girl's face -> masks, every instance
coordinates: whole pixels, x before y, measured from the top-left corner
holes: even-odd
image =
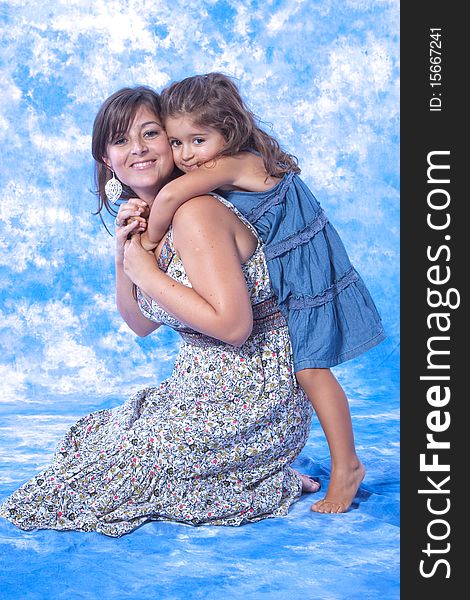
[[[214,128],[202,126],[196,123],[187,115],[180,115],[165,118],[165,128],[173,153],[174,162],[179,169],[186,173],[197,168],[203,163],[214,158],[226,143],[224,137]]]
[[[174,162],[171,148],[159,117],[146,106],[142,105],[137,111],[128,131],[117,135],[107,146],[107,156],[102,158],[107,166],[114,171],[117,178],[122,182],[132,188],[141,199],[152,201],[159,190],[170,178],[174,169]]]

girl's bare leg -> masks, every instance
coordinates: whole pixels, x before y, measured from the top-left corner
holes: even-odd
[[[331,473],[329,486],[325,497],[314,504],[310,510],[322,513],[342,513],[348,510],[365,475],[365,469],[356,453],[351,419],[348,401],[344,391],[333,374],[329,369],[305,369],[296,373],[297,379],[313,406],[327,439],[331,457]]]

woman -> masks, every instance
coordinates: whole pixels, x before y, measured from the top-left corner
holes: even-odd
[[[273,297],[261,244],[251,229],[223,200],[210,195],[189,200],[176,214],[168,234],[152,254],[143,250],[139,234],[145,230],[145,216],[157,192],[174,174],[173,155],[160,121],[158,96],[146,87],[121,89],[106,100],[100,109],[93,128],[93,149],[101,209],[112,210],[104,191],[110,173],[125,185],[124,196],[129,200],[120,206],[116,219],[116,292],[118,309],[128,325],[140,336],[148,335],[163,323],[175,328],[183,338],[172,375],[158,386],[141,390],[118,408],[98,411],[79,420],[59,443],[52,465],[13,493],[0,508],[1,514],[23,529],[46,528],[69,530],[96,531],[113,536],[124,535],[148,520],[171,520],[194,524],[236,525],[285,514],[302,491],[317,491],[319,484],[289,468],[306,443],[312,416],[312,407],[294,379],[287,327]]]

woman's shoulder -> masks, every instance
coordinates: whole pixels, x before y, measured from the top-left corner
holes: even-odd
[[[214,195],[210,194],[206,194],[192,198],[183,203],[177,210],[173,218],[173,227],[182,222],[187,225],[192,222],[196,223],[203,222],[216,222],[220,215],[228,214],[229,215],[231,211]]]
[[[199,196],[192,198],[180,206],[174,215],[172,225],[175,232],[179,231],[183,233],[202,234],[212,235],[217,231],[234,232],[237,226],[240,222],[235,213],[214,195],[206,194],[208,195]]]
[[[241,255],[245,257],[250,256],[254,250],[258,240],[251,227],[242,220],[234,211],[215,195],[208,195],[191,198],[179,208],[174,215],[172,225],[174,236],[179,241],[179,245],[192,244],[199,239],[201,245],[207,245],[208,241],[225,241],[238,247]]]

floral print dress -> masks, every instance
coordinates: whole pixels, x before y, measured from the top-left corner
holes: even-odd
[[[51,465],[17,490],[0,505],[0,514],[22,529],[45,529],[95,531],[111,536],[121,536],[150,520],[170,520],[190,524],[239,525],[269,517],[285,515],[301,493],[301,480],[289,465],[296,459],[307,441],[313,412],[310,403],[294,378],[291,347],[285,320],[279,312],[272,294],[263,248],[260,242],[255,254],[242,266],[253,306],[254,324],[252,335],[241,348],[234,347],[188,329],[138,290],[138,300],[141,310],[148,318],[176,329],[183,338],[171,376],[155,387],[143,389],[116,408],[97,411],[82,418],[69,429],[58,445]],[[175,251],[170,230],[158,261],[160,268],[177,281],[190,285],[181,260]]]

